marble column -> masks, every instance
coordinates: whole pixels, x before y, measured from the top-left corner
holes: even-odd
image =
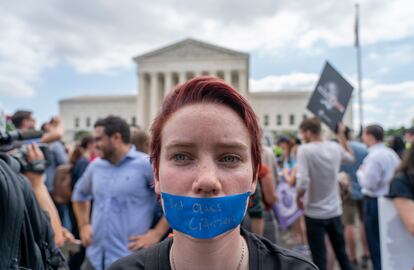
[[[231,70],[224,70],[224,81],[230,85],[232,85],[232,81]]]
[[[179,84],[182,84],[186,82],[187,80],[186,73],[184,70],[183,72],[179,72]]]
[[[240,70],[239,73],[239,92],[244,95],[247,96],[248,96],[248,80],[247,75],[245,70]]]
[[[159,88],[159,80],[158,75],[156,72],[152,73],[151,72],[150,93],[150,100],[149,105],[150,103],[149,110],[150,111],[148,125],[150,126],[158,111],[159,107],[159,97],[160,93]]]
[[[172,91],[173,87],[173,76],[172,72],[166,72],[164,75],[165,80],[164,97],[171,91]]]
[[[213,70],[211,70],[208,72],[210,76],[212,76],[217,77],[217,71]]]
[[[139,84],[138,103],[137,113],[138,119],[138,125],[145,129],[147,128],[147,117],[146,102],[145,102],[147,98],[145,88],[146,87],[145,80],[145,73],[140,72],[138,76],[139,76]]]
[[[197,77],[202,76],[202,71],[200,70],[198,71],[194,71],[194,77]]]

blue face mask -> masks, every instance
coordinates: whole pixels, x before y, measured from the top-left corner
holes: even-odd
[[[250,192],[245,193],[220,197],[201,198],[175,195],[166,193],[162,193],[165,216],[170,226],[175,230],[199,239],[206,239],[213,238],[228,231],[237,227],[241,222],[245,214],[248,199]]]

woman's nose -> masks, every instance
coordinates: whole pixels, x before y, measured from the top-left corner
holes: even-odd
[[[205,162],[198,167],[197,177],[193,183],[193,191],[196,195],[203,196],[217,196],[221,191],[221,183],[218,175],[216,166],[213,165],[212,162]]]

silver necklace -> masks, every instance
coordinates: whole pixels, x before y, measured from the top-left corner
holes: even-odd
[[[240,270],[243,262],[244,260],[246,244],[244,240],[241,237],[242,247],[242,251],[240,260],[238,265],[237,270]],[[173,251],[172,247],[171,246],[170,252],[170,256],[172,263],[172,270],[176,270],[177,269],[175,263]]]

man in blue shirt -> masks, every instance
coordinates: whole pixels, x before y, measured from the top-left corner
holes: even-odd
[[[365,234],[365,229],[363,223],[363,199],[364,197],[361,191],[361,186],[359,185],[356,173],[368,153],[366,146],[360,142],[352,140],[352,130],[348,127],[345,128],[345,136],[354,155],[355,161],[352,163],[345,163],[341,164],[340,171],[345,173],[349,176],[351,188],[351,193],[343,199],[342,205],[343,207],[343,222],[345,226],[345,238],[348,249],[351,262],[356,266],[358,265],[356,253],[356,242],[355,235],[356,213],[359,220],[360,229],[359,234],[362,245],[362,257],[360,265],[363,269],[367,269],[369,256],[368,246]]]
[[[113,262],[122,257],[128,255],[134,250],[147,247],[158,242],[169,227],[166,221],[163,217],[154,229],[150,230],[156,202],[156,195],[153,189],[153,174],[148,155],[135,150],[135,147],[130,145],[130,132],[128,124],[119,117],[109,116],[107,118],[97,121],[95,125],[95,139],[97,147],[102,153],[102,157],[91,163],[75,186],[72,198],[75,213],[83,245],[87,247],[85,260],[81,269],[85,270],[94,269],[107,269]],[[90,200],[93,200],[92,214],[90,219]]]

